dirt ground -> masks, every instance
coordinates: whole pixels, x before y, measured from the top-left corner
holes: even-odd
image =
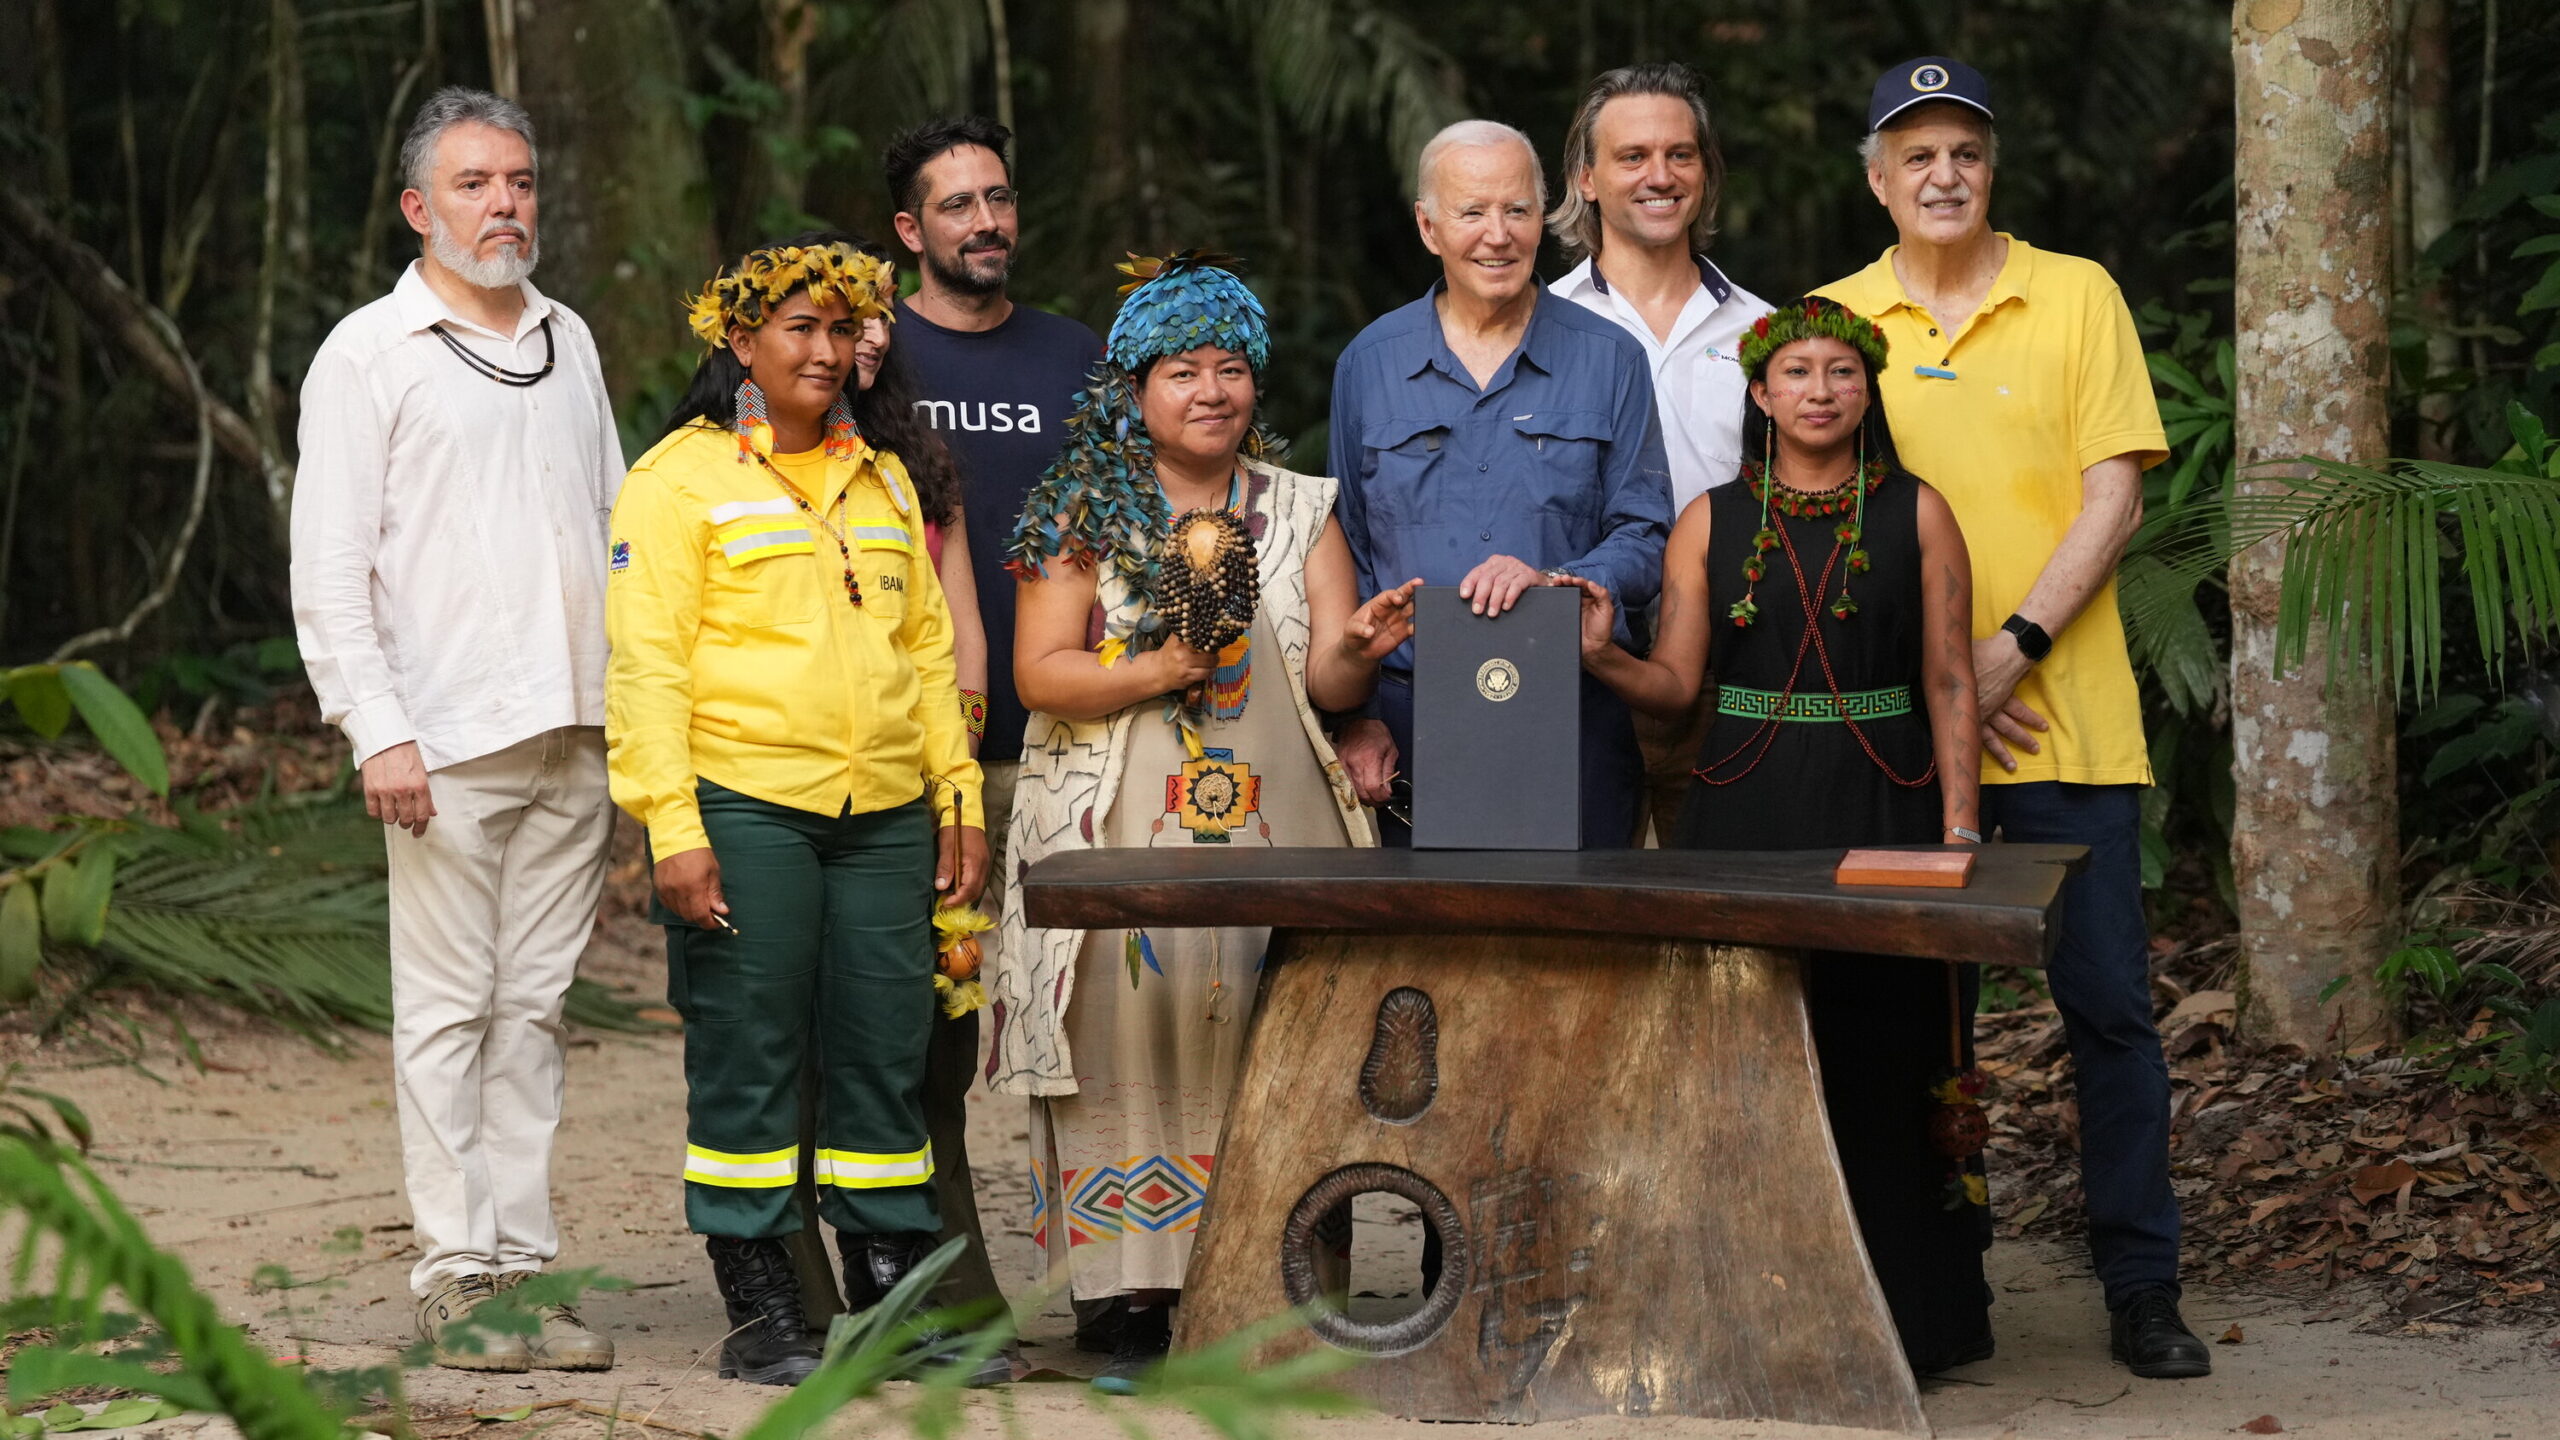
[[[341,1060],[293,1036],[240,1025],[195,1025],[203,1070],[160,1054],[149,1073],[70,1050],[8,1049],[30,1063],[28,1080],[78,1099],[96,1125],[99,1166],[163,1243],[271,1350],[337,1369],[383,1363],[412,1333],[405,1276],[412,1259],[385,1047],[367,1038]],[[2217,1344],[2213,1377],[2184,1383],[2135,1381],[2107,1360],[2101,1304],[2084,1255],[2072,1246],[2009,1241],[1991,1255],[2000,1354],[1924,1388],[1928,1416],[1946,1440],[2108,1439],[2274,1433],[2344,1440],[2508,1440],[2560,1436],[2560,1329],[2434,1326],[2381,1335],[2357,1334],[2349,1306],[2323,1311],[2286,1298],[2222,1289],[2190,1294],[2189,1321]],[[468,1412],[500,1413],[543,1400],[583,1399],[682,1430],[734,1434],[778,1392],[716,1379],[708,1353],[723,1331],[699,1242],[685,1231],[674,1164],[681,1133],[680,1041],[673,1036],[578,1035],[570,1058],[567,1107],[553,1178],[564,1238],[563,1266],[596,1266],[637,1288],[591,1297],[584,1313],[613,1336],[622,1360],[610,1374],[494,1376],[425,1370],[410,1379],[425,1435],[595,1440],[605,1420],[556,1407],[519,1422],[472,1424]],[[1027,1293],[1041,1269],[1028,1236],[1024,1101],[980,1093],[971,1097],[980,1197],[1001,1278]],[[1003,1435],[1008,1407],[1031,1436],[1097,1440],[1123,1431],[1080,1383],[1023,1383],[971,1398],[969,1434]],[[1614,1419],[1539,1426],[1555,1436],[1810,1437],[1853,1433],[1776,1424]],[[591,952],[589,974],[647,995],[657,986],[653,931],[618,916]],[[1066,1344],[1069,1323],[1061,1302],[1025,1319],[1025,1361],[1037,1371],[1089,1374],[1094,1361]],[[1295,1421],[1292,1433],[1320,1437],[1458,1437],[1493,1427],[1430,1426],[1373,1417]],[[252,1273],[273,1264],[312,1284],[280,1292],[253,1289]],[[185,1419],[152,1427],[171,1435],[224,1428]],[[1196,1433],[1188,1423],[1149,1416],[1160,1435]]]

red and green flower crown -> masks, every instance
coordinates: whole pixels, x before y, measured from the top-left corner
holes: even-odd
[[[1748,378],[1760,379],[1771,357],[1787,344],[1818,337],[1838,340],[1860,350],[1874,370],[1885,368],[1888,344],[1880,329],[1871,321],[1826,298],[1811,296],[1788,302],[1756,321],[1741,341],[1739,361]]]

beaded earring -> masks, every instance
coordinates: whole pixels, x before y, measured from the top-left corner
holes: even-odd
[[[1758,610],[1754,596],[1756,585],[1766,574],[1766,554],[1779,546],[1780,538],[1769,520],[1770,492],[1774,484],[1774,421],[1764,429],[1764,456],[1757,474],[1747,474],[1745,478],[1760,502],[1760,522],[1752,542],[1752,550],[1742,568],[1746,583],[1746,595],[1729,608],[1728,615],[1737,628],[1746,628],[1756,621]]]
[[[824,451],[830,459],[849,459],[861,434],[848,397],[841,392],[831,404],[824,417]]]
[[[1864,502],[1870,485],[1865,442],[1865,430],[1862,422],[1859,433],[1856,469],[1851,480],[1855,498],[1852,516],[1835,527],[1835,540],[1848,547],[1842,590],[1829,607],[1834,617],[1843,621],[1856,612],[1858,607],[1850,592],[1851,575],[1864,572],[1871,566],[1868,552],[1862,548]]]
[[[744,464],[753,461],[759,449],[770,451],[773,441],[773,430],[768,416],[766,396],[751,376],[742,380],[736,390],[732,426],[738,445],[737,462]]]

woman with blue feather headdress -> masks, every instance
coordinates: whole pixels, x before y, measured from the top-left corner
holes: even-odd
[[[1030,717],[1009,845],[1016,872],[1050,854],[1092,847],[1371,846],[1376,838],[1317,718],[1366,703],[1381,659],[1410,636],[1414,581],[1359,604],[1352,553],[1333,512],[1337,483],[1281,468],[1255,414],[1270,341],[1263,307],[1225,258],[1195,252],[1120,266],[1132,279],[1060,454],[1028,498],[1008,552],[1018,583],[1015,682]],[[1097,1385],[1118,1390],[1164,1353],[1244,1045],[1267,929],[1083,931],[1027,928],[1018,887],[1008,887],[992,978],[993,1088],[1035,1097],[1031,1133],[1036,1235],[1081,1302],[1112,1301],[1121,1314],[1114,1358]]]

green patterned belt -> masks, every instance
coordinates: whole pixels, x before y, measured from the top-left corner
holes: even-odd
[[[1717,714],[1737,717],[1792,722],[1836,722],[1844,719],[1866,721],[1912,714],[1915,702],[1911,688],[1906,686],[1842,694],[1836,698],[1827,694],[1801,694],[1783,696],[1778,692],[1728,685],[1719,687]]]

